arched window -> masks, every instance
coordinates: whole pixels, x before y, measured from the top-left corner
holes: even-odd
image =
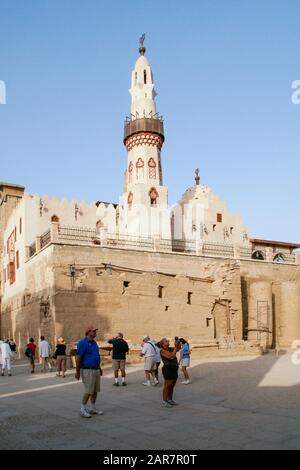
[[[144,162],[142,158],[138,158],[137,162],[136,163],[136,178],[137,180],[145,178],[144,177]]]
[[[273,261],[277,263],[281,263],[285,262],[285,258],[283,254],[281,253],[277,253],[273,259]]]
[[[149,176],[150,179],[156,179],[156,164],[155,160],[151,157],[148,162]]]
[[[144,72],[144,84],[147,84],[147,74],[145,69]]]
[[[251,258],[254,259],[259,260],[263,260],[265,259],[263,253],[261,251],[257,250],[258,251],[254,251],[252,254]]]
[[[157,191],[154,187],[152,187],[149,192],[150,201],[150,205],[153,207],[156,207],[157,205],[157,199],[159,196],[158,192]]]
[[[130,208],[131,208],[133,200],[133,193],[131,192],[129,192],[127,200],[128,206]]]
[[[133,164],[131,160],[128,167],[128,175],[129,183],[133,182],[132,181],[133,168]]]

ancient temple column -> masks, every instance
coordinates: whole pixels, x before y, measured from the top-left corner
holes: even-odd
[[[288,281],[281,284],[281,306],[278,324],[278,337],[280,346],[289,348],[294,340],[300,340],[300,284],[292,281]]]
[[[248,340],[259,344],[264,348],[272,347],[273,337],[272,305],[272,284],[267,281],[254,281],[250,283],[248,298]]]

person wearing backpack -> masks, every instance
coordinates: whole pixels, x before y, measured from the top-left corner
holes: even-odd
[[[142,349],[140,355],[144,356],[145,360],[144,364],[145,378],[146,379],[142,384],[146,386],[151,386],[150,378],[152,374],[154,381],[153,385],[157,385],[158,381],[155,376],[154,372],[157,367],[156,361],[157,353],[155,345],[150,341],[150,337],[146,334],[143,339]]]
[[[34,338],[30,338],[29,342],[27,345],[25,352],[25,354],[28,359],[30,363],[31,369],[31,373],[34,373],[35,371],[35,359],[36,345],[34,342]]]

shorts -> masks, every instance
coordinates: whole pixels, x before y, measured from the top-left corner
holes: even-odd
[[[178,376],[178,366],[173,366],[169,367],[164,365],[162,368],[162,373],[165,380],[177,380]]]
[[[125,359],[114,359],[112,360],[113,370],[115,371],[122,370],[120,371],[125,371]]]
[[[185,367],[189,367],[190,365],[190,358],[182,358],[180,362],[180,365]]]
[[[85,393],[91,395],[100,392],[100,370],[98,369],[82,369],[80,370],[81,374],[82,382],[85,388]]]
[[[149,357],[145,357],[144,370],[148,371],[152,371],[156,370],[156,361],[155,356],[151,356]]]

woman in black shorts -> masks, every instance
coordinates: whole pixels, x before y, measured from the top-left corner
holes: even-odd
[[[181,349],[181,344],[176,338],[174,348],[170,347],[170,343],[168,339],[164,338],[160,341],[161,348],[161,352],[160,352],[163,363],[162,372],[164,378],[163,399],[163,406],[170,408],[177,404],[173,399],[173,393],[174,389],[178,376],[178,367],[179,369],[178,361],[176,356],[177,352]]]

